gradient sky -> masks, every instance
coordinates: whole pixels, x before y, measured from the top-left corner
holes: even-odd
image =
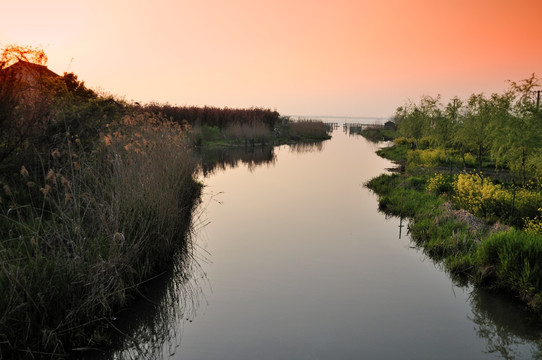
[[[3,3],[0,25],[0,48],[9,44],[30,45],[43,48],[48,56],[50,69],[58,73],[73,72],[90,87],[131,101],[226,107],[261,107],[274,109],[285,115],[320,115],[386,117],[393,115],[396,108],[410,100],[418,101],[420,96],[441,94],[445,103],[453,96],[465,98],[474,93],[502,93],[508,86],[506,80],[523,80],[533,73],[542,78],[542,0],[335,0],[331,1],[285,0],[135,0],[52,1],[29,0]]]

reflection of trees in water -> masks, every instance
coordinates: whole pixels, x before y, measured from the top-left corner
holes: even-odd
[[[191,240],[188,240],[176,257],[173,265],[169,271],[156,279],[152,280],[148,288],[142,293],[142,297],[135,306],[129,308],[127,312],[118,314],[119,320],[112,323],[121,333],[113,353],[107,357],[122,360],[129,359],[163,359],[173,354],[180,348],[182,335],[184,326],[195,318],[200,302],[203,298],[202,283],[206,283],[206,277],[198,262]]]
[[[536,316],[513,301],[513,299],[504,299],[500,296],[495,296],[495,293],[482,289],[474,289],[470,296],[470,300],[473,316],[468,318],[475,324],[475,330],[478,336],[487,340],[487,353],[495,354],[504,359],[521,359],[525,358],[534,359],[542,359],[542,325]],[[526,351],[531,353],[525,354]]]
[[[288,145],[291,152],[301,153],[318,152],[322,151],[324,146],[324,142],[323,141],[320,141],[316,142],[301,142]]]
[[[474,329],[479,338],[487,340],[486,353],[495,355],[499,358],[508,359],[542,359],[542,323],[537,315],[527,309],[514,299],[508,297],[504,294],[481,288],[474,287],[469,296],[472,315],[467,317],[474,323]],[[416,242],[416,239],[412,239],[417,248],[428,258],[432,260],[436,268],[447,273],[455,286],[462,288],[469,286],[469,279],[458,274],[450,273],[441,259],[438,255],[430,252],[424,247],[422,242]],[[386,219],[396,217],[385,212]],[[398,230],[400,236],[402,228]],[[403,227],[402,221],[400,217],[400,223]]]
[[[220,171],[230,168],[235,168],[241,164],[246,164],[249,170],[251,171],[259,165],[270,164],[274,164],[276,160],[273,146],[248,146],[246,147],[220,148],[218,149],[200,149],[198,152],[200,159],[201,169],[204,176],[208,176]]]
[[[276,161],[276,156],[273,146],[246,146],[242,147],[214,148],[212,149],[202,148],[197,150],[200,160],[201,171],[205,177],[213,174],[219,171],[223,171],[229,168],[235,168],[244,163],[248,167],[249,171],[253,171],[257,166],[264,165],[274,165]],[[305,153],[323,150],[324,144],[323,140],[315,142],[302,142],[286,145],[291,152]]]

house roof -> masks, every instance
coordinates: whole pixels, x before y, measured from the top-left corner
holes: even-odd
[[[18,62],[2,70],[3,71],[10,71],[22,74],[22,77],[27,78],[31,76],[35,79],[39,77],[47,77],[54,78],[59,77],[59,75],[50,70],[45,66],[20,60]]]

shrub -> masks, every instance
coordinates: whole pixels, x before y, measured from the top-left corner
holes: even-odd
[[[444,150],[439,148],[432,149],[407,151],[407,161],[409,168],[422,167],[428,168],[432,168],[438,166],[439,164],[446,163],[446,156]]]
[[[442,174],[436,174],[427,181],[426,191],[434,193],[437,195],[445,193],[451,193],[453,189],[452,182],[449,177]]]
[[[394,139],[394,143],[397,145],[410,145],[413,141],[414,143],[414,139],[405,137],[403,136],[401,136]]]
[[[523,219],[524,221],[524,228],[525,232],[530,234],[537,235],[542,235],[542,216],[537,215],[533,218],[529,218],[527,217]],[[542,207],[537,210],[542,213]]]
[[[454,183],[454,202],[460,207],[464,208],[475,215],[489,218],[494,220],[497,219],[509,220],[515,225],[522,225],[521,218],[533,218],[537,215],[537,211],[542,201],[542,194],[538,189],[522,188],[505,188],[500,184],[494,184],[489,178],[485,177],[481,174],[469,173],[463,173],[458,175]]]

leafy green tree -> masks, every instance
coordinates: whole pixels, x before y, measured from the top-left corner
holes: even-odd
[[[455,97],[445,106],[444,110],[440,110],[440,105],[434,111],[433,125],[435,142],[444,149],[446,158],[448,160],[448,149],[452,146],[454,138],[455,128],[457,124],[458,114],[459,109],[461,106],[461,100]]]
[[[73,73],[64,73],[62,77],[60,78],[61,82],[65,87],[68,93],[79,99],[92,99],[97,97],[97,94],[92,90],[86,87],[84,81],[79,81],[77,76]]]
[[[540,165],[531,160],[537,158],[542,148],[542,114],[538,107],[535,88],[540,87],[540,81],[534,74],[529,78],[518,83],[510,82],[510,90],[503,96],[495,96],[496,109],[499,114],[495,118],[494,139],[492,151],[498,163],[508,165],[511,170],[521,174],[522,184],[525,185],[528,171],[527,164],[531,164],[533,170]]]
[[[472,94],[467,101],[463,112],[460,116],[456,133],[456,141],[461,144],[462,150],[473,151],[476,155],[479,169],[482,170],[483,157],[487,152],[488,147],[490,143],[490,124],[492,117],[493,106],[491,101],[486,98],[484,94]]]
[[[396,118],[399,118],[398,129],[399,133],[403,136],[413,138],[418,141],[425,136],[433,136],[438,120],[442,115],[442,111],[440,108],[440,94],[437,97],[423,96],[418,104],[410,103],[405,106],[397,109]]]

